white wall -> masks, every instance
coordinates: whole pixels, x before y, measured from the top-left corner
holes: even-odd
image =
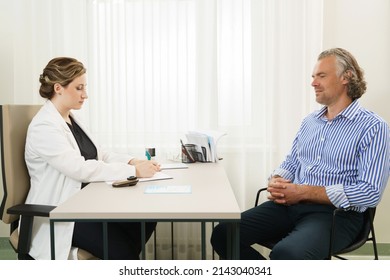
[[[324,3],[324,36],[323,43],[324,49],[335,47],[342,47],[354,54],[361,66],[365,71],[367,83],[367,91],[361,100],[362,105],[371,110],[377,113],[390,123],[390,112],[389,108],[390,100],[390,84],[388,81],[388,72],[390,61],[390,1],[386,0],[326,0]],[[389,183],[383,198],[377,210],[375,224],[375,228],[378,242],[383,243],[390,243],[390,225],[388,215],[390,211],[390,185]]]

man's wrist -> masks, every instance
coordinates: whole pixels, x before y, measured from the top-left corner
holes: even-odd
[[[272,174],[274,175],[269,176],[268,181],[269,181],[274,178],[281,178],[281,176],[277,174]]]

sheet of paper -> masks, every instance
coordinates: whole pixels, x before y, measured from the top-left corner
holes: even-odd
[[[146,194],[190,194],[192,191],[192,189],[190,185],[184,185],[170,186],[150,185],[145,187],[144,192]]]
[[[161,170],[168,169],[183,169],[188,168],[188,165],[187,165],[183,163],[163,163],[165,164],[161,164]]]
[[[157,172],[153,177],[147,178],[139,178],[139,182],[153,181],[158,180],[172,179],[173,177],[162,172]]]

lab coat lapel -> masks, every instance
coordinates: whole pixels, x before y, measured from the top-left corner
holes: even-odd
[[[53,103],[49,100],[45,103],[45,107],[49,110],[48,111],[52,118],[53,118],[61,125],[62,129],[68,140],[71,144],[73,148],[79,150],[80,154],[81,154],[77,143],[69,127],[66,122],[62,117],[55,107]],[[73,117],[72,113],[71,116]]]

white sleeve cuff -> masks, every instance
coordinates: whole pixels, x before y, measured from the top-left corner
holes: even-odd
[[[326,193],[329,199],[335,207],[340,208],[346,208],[350,207],[350,204],[348,198],[345,193],[344,190],[344,186],[341,184],[337,184],[335,185],[327,186],[325,187]]]

